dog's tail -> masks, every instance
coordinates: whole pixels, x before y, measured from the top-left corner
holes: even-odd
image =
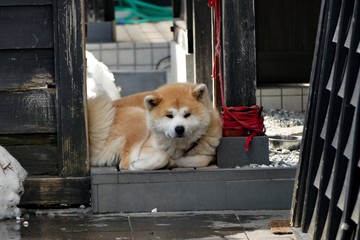
[[[89,146],[90,162],[92,166],[111,166],[115,165],[116,160],[115,158],[116,156],[104,158],[102,156],[108,140],[113,122],[115,117],[115,108],[113,103],[110,97],[105,94],[102,94],[96,97],[88,99],[87,103],[88,105],[88,126]]]

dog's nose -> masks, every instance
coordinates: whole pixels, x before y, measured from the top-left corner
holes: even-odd
[[[176,134],[180,136],[184,134],[185,129],[184,126],[180,125],[178,126],[176,126],[175,129]]]

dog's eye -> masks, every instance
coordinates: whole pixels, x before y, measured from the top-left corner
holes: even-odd
[[[186,118],[190,117],[191,114],[190,113],[186,113],[184,116],[184,118]]]
[[[166,117],[172,119],[173,117],[173,115],[171,114],[167,114]]]

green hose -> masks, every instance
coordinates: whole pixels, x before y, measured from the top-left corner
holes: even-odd
[[[173,19],[173,13],[172,9],[167,8],[144,2],[137,0],[118,0],[118,6],[114,7],[116,12],[124,11],[129,13],[129,15],[125,17],[121,18],[116,18],[116,23],[121,24],[129,24],[138,23],[151,22],[164,21],[168,21]]]

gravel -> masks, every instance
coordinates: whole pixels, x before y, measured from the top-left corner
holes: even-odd
[[[302,126],[304,125],[305,113],[303,112],[291,111],[284,109],[278,110],[280,109],[272,109],[268,110],[264,110],[263,113],[264,117],[264,121],[266,128],[287,128],[297,126]]]
[[[272,136],[302,136],[303,126],[304,126],[305,112],[290,111],[285,109],[271,109],[263,111],[264,119],[264,124],[266,129],[266,133],[269,137],[270,140]],[[289,167],[296,167],[298,163],[299,158],[300,150],[299,148],[295,149],[277,148],[271,148],[271,144],[269,144],[269,155],[270,165],[264,165],[252,164],[242,167],[245,168],[254,168]]]

